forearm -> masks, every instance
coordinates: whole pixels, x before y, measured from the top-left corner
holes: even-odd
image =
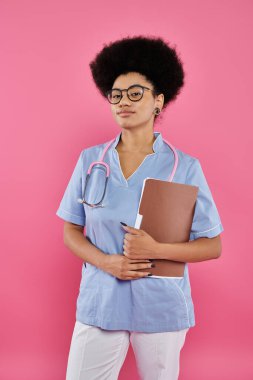
[[[218,258],[221,253],[221,246],[220,237],[218,236],[214,238],[201,238],[187,242],[183,243],[172,243],[174,244],[166,243],[157,243],[157,247],[154,259],[155,258],[160,259],[164,259],[183,262],[198,262]]]
[[[84,236],[82,231],[73,228],[69,231],[64,233],[64,243],[73,253],[84,261],[90,263],[98,268],[103,269],[107,256],[108,255],[104,253],[87,240],[89,239]]]

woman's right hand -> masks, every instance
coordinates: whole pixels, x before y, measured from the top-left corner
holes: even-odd
[[[147,259],[139,260],[130,259],[122,254],[106,254],[106,258],[102,269],[106,272],[121,280],[131,280],[146,277],[148,276],[150,272],[148,270],[153,265],[151,261]],[[138,271],[138,269],[144,269],[148,269],[144,272]]]

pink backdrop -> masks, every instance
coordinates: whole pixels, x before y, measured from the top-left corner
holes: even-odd
[[[252,355],[252,322],[253,314],[252,291],[252,164],[252,56],[252,19],[253,3],[249,1],[162,1],[148,4],[146,0],[128,3],[68,0],[12,1],[0,2],[0,32],[1,170],[1,254],[0,277],[1,283],[0,380],[64,380],[69,346],[75,319],[75,309],[82,264],[63,244],[63,222],[55,214],[81,149],[109,140],[119,132],[119,127],[113,122],[109,105],[100,95],[93,84],[88,64],[104,44],[127,35],[146,34],[160,36],[176,45],[185,65],[186,84],[176,102],[167,109],[162,121],[155,129],[180,149],[200,159],[219,211],[225,231],[222,235],[223,251],[220,259],[189,265],[197,325],[188,334],[181,356],[180,380],[249,380],[253,378]],[[138,379],[133,353],[131,347],[120,374],[120,380]]]

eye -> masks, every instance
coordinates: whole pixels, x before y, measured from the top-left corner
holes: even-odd
[[[141,93],[139,92],[133,92],[132,91],[131,96],[140,96]]]
[[[138,100],[137,99],[141,98],[143,90],[142,92],[142,88],[138,87],[139,86],[135,86],[131,88],[130,88],[128,93],[129,93],[130,98],[134,99]]]

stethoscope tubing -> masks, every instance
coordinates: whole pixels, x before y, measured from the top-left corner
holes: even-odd
[[[91,163],[88,169],[87,174],[90,174],[93,166],[97,164],[101,164],[105,166],[106,168],[106,177],[109,177],[110,171],[109,165],[105,162],[104,163],[104,158],[106,153],[110,146],[115,140],[116,139],[113,139],[106,145],[103,151],[99,160],[100,161],[95,161]],[[170,182],[173,180],[175,173],[177,169],[178,163],[178,155],[175,148],[174,147],[171,143],[164,139],[163,139],[172,150],[174,154],[174,164],[173,169],[168,180]]]
[[[110,174],[110,169],[109,165],[105,162],[104,161],[104,157],[112,143],[116,140],[114,139],[113,139],[106,145],[103,151],[99,160],[91,163],[88,169],[86,177],[85,185],[83,193],[83,197],[81,200],[79,197],[78,202],[81,203],[85,203],[89,205],[84,199],[85,190],[88,182],[88,180],[90,177],[91,171],[94,165],[99,164],[105,166],[106,170],[106,181],[103,195],[102,199],[103,199],[106,189],[107,182]],[[178,155],[176,150],[174,146],[169,142],[167,140],[163,139],[171,149],[173,151],[174,157],[174,165],[171,173],[168,179],[169,182],[172,182],[173,179],[177,169],[178,163]]]

